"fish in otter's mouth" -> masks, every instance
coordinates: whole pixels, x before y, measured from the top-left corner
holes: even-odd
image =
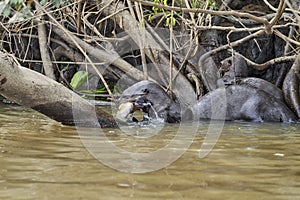
[[[150,81],[141,81],[137,83],[124,90],[119,100],[119,109],[115,117],[118,122],[123,123],[134,122],[138,122],[138,120],[133,117],[133,113],[138,110],[143,111],[143,119],[139,121],[151,121],[153,119],[160,119],[166,122],[171,123],[175,123],[180,122],[181,118],[181,109],[179,104],[176,98],[171,99],[169,94],[163,88],[157,84]]]
[[[116,118],[119,122],[123,123],[132,122],[139,122],[134,116],[133,118],[133,113],[138,110],[142,111],[143,113],[143,117],[142,121],[149,121],[150,119],[149,112],[152,105],[151,102],[141,96],[137,98],[137,99],[126,102],[120,103],[119,108],[118,106],[118,111],[116,114]]]

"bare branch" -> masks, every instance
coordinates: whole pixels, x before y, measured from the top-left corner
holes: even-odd
[[[298,42],[286,36],[279,31],[278,30],[274,30],[274,33],[278,36],[284,40],[285,40],[298,46],[300,46],[300,42]]]
[[[209,10],[198,8],[184,8],[171,6],[167,6],[159,3],[149,2],[151,1],[137,0],[131,0],[134,1],[139,2],[144,5],[148,6],[152,6],[154,7],[172,11],[172,10],[175,11],[189,13],[201,13],[222,16],[229,16],[242,17],[247,18],[259,23],[264,24],[265,28],[269,26],[269,23],[267,19],[253,15],[248,13],[233,11],[234,10],[228,11],[221,11]]]
[[[209,91],[211,91],[217,88],[217,83],[213,80],[217,81],[217,74],[212,74],[211,77],[208,77],[207,71],[210,66],[205,66],[206,60],[213,55],[221,51],[229,49],[239,45],[249,40],[262,35],[266,32],[262,31],[264,30],[260,30],[241,39],[225,45],[221,46],[206,53],[201,56],[198,62],[200,69],[201,79],[202,77],[203,82]]]
[[[258,64],[250,60],[241,54],[237,53],[239,52],[234,52],[234,54],[236,54],[242,57],[246,61],[247,65],[257,70],[259,70],[261,71],[266,69],[273,65],[277,64],[282,63],[293,61],[297,58],[297,55],[290,56],[286,56],[275,58],[264,63],[260,64]]]
[[[87,60],[92,66],[96,72],[97,74],[100,78],[105,87],[113,100],[114,100],[113,94],[112,93],[109,87],[101,73],[99,71],[93,63],[92,61],[86,53],[79,44],[75,41],[74,36],[71,35],[68,30],[67,30],[59,23],[58,23],[56,19],[41,6],[37,0],[34,0],[35,4],[46,14],[47,14],[50,19],[66,34],[69,38],[70,39],[73,41],[76,46],[81,52],[85,57]]]
[[[281,16],[285,8],[285,5],[284,0],[280,0],[280,4],[279,5],[275,16],[271,21],[269,24],[269,25],[266,26],[266,32],[268,33],[272,33],[273,26],[277,23]]]
[[[41,56],[43,62],[43,66],[46,77],[47,76],[50,78],[55,80],[56,79],[54,73],[53,66],[51,61],[49,49],[47,43],[48,45],[47,38],[47,33],[45,25],[41,21],[38,25],[38,26],[39,44]]]

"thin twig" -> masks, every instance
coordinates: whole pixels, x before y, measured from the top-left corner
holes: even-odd
[[[75,45],[81,52],[85,57],[90,64],[91,64],[93,68],[96,72],[97,74],[100,78],[102,82],[107,90],[113,101],[115,101],[112,93],[109,87],[101,73],[99,71],[93,63],[92,61],[86,53],[82,48],[76,41],[74,38],[75,37],[59,23],[57,21],[54,17],[45,10],[46,9],[42,7],[37,0],[34,0],[36,4],[43,12],[47,14],[50,19],[70,38],[70,40],[72,40]]]
[[[173,22],[174,12],[175,11],[171,10],[171,19],[169,23],[170,36],[169,38],[170,42],[170,46],[169,49],[170,47],[169,62],[169,87],[168,85],[170,92],[171,90],[170,94],[170,98],[173,99],[173,93],[172,95],[173,87],[173,78],[172,80],[173,74],[172,75],[173,67]],[[172,7],[174,7],[174,0],[172,0]]]
[[[197,28],[199,30],[218,30],[225,31],[242,32],[252,32],[257,31],[265,29],[264,28],[263,26],[253,27],[254,28],[249,28],[243,27],[245,28],[239,28],[232,26],[199,26],[194,27]],[[280,25],[276,25],[272,28],[277,29],[282,28],[290,26],[299,26],[298,24],[294,23],[288,23]]]
[[[269,26],[269,21],[264,18],[258,17],[254,15],[248,13],[233,11],[234,10],[228,11],[221,11],[209,10],[198,8],[186,8],[171,6],[164,5],[159,3],[149,2],[151,1],[137,0],[131,0],[134,1],[139,2],[144,5],[148,6],[152,6],[154,7],[172,11],[185,12],[190,13],[188,12],[197,13],[202,13],[206,14],[217,15],[222,16],[220,15],[230,16],[243,17],[251,19],[257,22],[265,25],[266,27]]]
[[[203,67],[203,63],[204,65],[206,59],[215,54],[221,51],[229,49],[230,47],[234,47],[239,45],[251,39],[255,38],[264,34],[265,32],[262,30],[261,30],[254,33],[243,38],[233,42],[219,47],[208,52],[207,52],[201,56],[198,63],[199,63],[200,67],[200,73],[203,81],[208,90],[211,91],[214,89],[210,86],[206,76],[206,71],[201,69]]]
[[[266,32],[268,33],[272,33],[273,26],[276,24],[282,15],[283,12],[285,8],[285,5],[284,0],[280,0],[280,4],[279,5],[275,16],[271,21],[267,27],[266,25]]]
[[[142,36],[138,37],[138,43],[140,50],[141,57],[143,70],[144,78],[144,80],[148,80],[148,70],[146,61],[145,48],[146,48],[145,43],[145,25],[142,11],[141,6],[141,4],[137,2],[135,2],[135,7],[138,18],[139,24],[140,22],[141,30],[141,35]],[[134,15],[133,16],[134,18]]]
[[[234,54],[236,54],[240,56],[246,61],[247,65],[255,69],[260,71],[264,70],[268,68],[272,65],[288,62],[293,61],[297,58],[297,55],[290,56],[286,56],[275,58],[264,63],[260,64],[258,64],[252,61],[241,54],[237,53],[239,52],[234,52]]]
[[[300,46],[300,42],[298,42],[286,36],[279,31],[278,30],[274,30],[274,32],[276,35],[284,40],[294,44],[298,46]]]

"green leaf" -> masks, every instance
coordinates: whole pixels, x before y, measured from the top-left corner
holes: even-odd
[[[53,3],[56,8],[59,8],[62,1],[60,0],[52,0]]]
[[[148,16],[148,20],[151,24],[152,20],[152,15],[150,13]]]
[[[208,6],[212,7],[215,11],[217,9],[217,5],[215,0],[209,0],[208,2]]]
[[[170,23],[170,18],[168,18],[170,17],[166,18],[166,26],[169,27]]]
[[[89,72],[83,71],[79,71],[75,73],[71,80],[71,81],[70,85],[74,88],[72,89],[78,89],[83,83],[87,81],[88,73]]]
[[[47,2],[47,0],[41,0],[40,3],[41,6],[45,6]]]
[[[11,10],[11,9],[7,7],[3,10],[2,15],[5,17],[9,17]]]
[[[175,26],[176,25],[176,21],[175,17],[173,17],[171,18],[172,26]]]
[[[159,10],[160,9],[156,7],[152,7],[152,9],[155,15],[156,14],[157,14]]]
[[[10,13],[11,6],[5,2],[0,2],[0,15],[3,15],[4,17],[8,17]]]
[[[105,87],[95,90],[80,90],[80,92],[88,94],[102,94],[107,93],[107,91]]]
[[[66,6],[70,6],[72,4],[68,1],[64,1],[64,4],[62,5]]]
[[[31,17],[31,10],[30,12],[31,7],[29,6],[26,7],[22,10],[24,11],[22,11],[25,16],[30,17]]]
[[[103,87],[98,89],[94,92],[97,94],[103,93],[107,93],[107,91],[106,87]]]

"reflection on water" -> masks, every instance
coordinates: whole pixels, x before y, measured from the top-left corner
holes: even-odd
[[[273,199],[295,199],[300,198],[300,129],[299,125],[237,122],[233,123],[226,123],[221,136],[212,152],[204,159],[199,158],[198,153],[209,125],[205,122],[200,125],[193,143],[180,159],[160,170],[144,174],[128,174],[119,172],[100,163],[83,146],[75,128],[63,126],[29,109],[0,105],[0,199],[139,199]],[[149,151],[161,148],[173,139],[179,125],[165,125],[161,132],[149,137],[134,137],[144,131],[147,127],[132,128],[133,134],[125,134],[117,129],[105,129],[108,138],[117,146],[128,150]]]

